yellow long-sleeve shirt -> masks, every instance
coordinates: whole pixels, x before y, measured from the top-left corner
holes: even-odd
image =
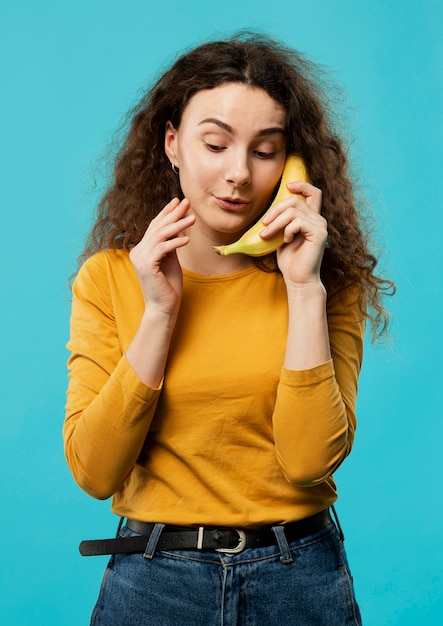
[[[150,388],[140,381],[124,355],[137,329],[144,310],[142,292],[126,250],[100,252],[86,261],[73,284],[67,412],[63,431],[67,460],[77,483],[92,496],[103,499],[113,496],[112,508],[116,514],[140,520],[183,525],[217,525],[249,527],[288,522],[313,514],[332,504],[337,498],[332,474],[351,449],[354,437],[357,382],[361,364],[364,328],[355,288],[328,294],[327,308],[332,360],[310,370],[293,372],[282,367],[286,343],[288,318],[285,284],[280,274],[266,273],[254,267],[230,275],[204,277],[184,270],[184,292],[161,390]]]

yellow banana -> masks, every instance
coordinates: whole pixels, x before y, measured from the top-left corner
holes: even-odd
[[[214,250],[219,254],[225,256],[232,254],[239,253],[257,257],[266,255],[278,249],[284,242],[283,232],[279,232],[268,239],[264,239],[258,234],[263,230],[265,226],[262,222],[264,215],[259,220],[234,243],[226,245],[214,246]],[[300,181],[309,181],[309,179],[305,165],[301,157],[294,155],[289,155],[286,161],[281,180],[277,193],[269,209],[282,200],[292,195],[286,187],[286,183]]]

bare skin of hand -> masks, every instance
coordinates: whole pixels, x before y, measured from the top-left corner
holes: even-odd
[[[283,229],[285,244],[277,251],[277,258],[278,264],[288,286],[292,284],[300,287],[320,280],[320,270],[327,234],[327,222],[320,213],[321,209],[322,195],[321,191],[309,183],[299,182],[289,184],[288,189],[295,194],[279,203],[269,211],[264,220],[267,227],[262,233],[265,238]]]
[[[157,389],[163,378],[171,338],[181,301],[183,280],[181,268],[177,258],[176,250],[189,242],[189,237],[181,234],[195,222],[195,215],[187,215],[190,206],[188,200],[172,199],[150,224],[143,238],[130,252],[130,258],[141,286],[145,303],[145,311],[136,334],[126,352],[126,357],[139,377],[145,384]]]
[[[265,237],[283,229],[285,243],[277,252],[277,261],[285,281],[288,297],[289,324],[287,345],[284,364],[288,369],[299,370],[309,369],[327,361],[331,358],[326,309],[326,292],[320,276],[320,270],[327,237],[327,222],[320,214],[322,197],[321,191],[307,182],[289,183],[288,187],[296,195],[280,202],[269,212],[264,221],[267,226],[262,232]]]
[[[175,251],[189,242],[189,237],[181,233],[194,224],[195,215],[186,215],[189,209],[189,201],[185,199],[181,201],[175,198],[152,220],[142,239],[130,252],[130,258],[138,277],[142,290],[146,307],[165,316],[175,317],[180,305],[182,290],[182,275],[181,268]]]

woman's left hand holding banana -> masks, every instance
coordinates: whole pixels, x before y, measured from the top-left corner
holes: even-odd
[[[320,269],[327,236],[327,222],[321,215],[322,197],[321,190],[306,182],[295,182],[289,184],[288,188],[294,195],[280,202],[268,212],[264,220],[267,227],[266,232],[262,231],[261,236],[268,237],[279,231],[283,230],[285,243],[277,252],[277,261],[288,288],[302,288],[307,285],[320,281]]]
[[[272,236],[276,231],[284,229],[284,244],[277,250],[277,261],[287,287],[289,321],[287,346],[284,365],[287,369],[302,370],[312,368],[329,360],[331,356],[326,311],[326,292],[320,276],[320,270],[327,237],[327,221],[321,216],[322,192],[308,182],[298,182],[289,184],[289,189],[296,195],[282,201],[272,208],[265,220],[267,228],[265,236]]]

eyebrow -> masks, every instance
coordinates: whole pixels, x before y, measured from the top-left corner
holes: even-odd
[[[223,129],[231,134],[234,132],[231,126],[222,121],[215,118],[207,118],[203,120],[198,124],[201,125],[207,123],[211,123],[216,125]],[[285,128],[281,127],[271,127],[260,130],[257,134],[257,136],[265,136],[274,134],[278,133],[283,134],[285,133]]]

